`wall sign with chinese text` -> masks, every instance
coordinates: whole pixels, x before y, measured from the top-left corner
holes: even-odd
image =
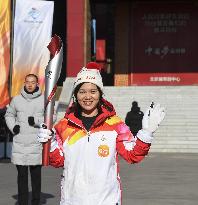
[[[144,2],[132,4],[131,9],[131,35],[132,33],[131,42],[131,74],[129,78],[130,80],[129,84],[144,85],[187,85],[198,84],[198,23],[198,5],[194,3],[176,2],[168,3],[164,2]]]

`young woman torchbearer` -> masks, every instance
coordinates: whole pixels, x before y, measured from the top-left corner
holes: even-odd
[[[117,115],[112,104],[103,98],[103,82],[99,70],[100,66],[94,62],[90,62],[79,72],[75,80],[73,91],[74,95],[74,102],[66,112],[65,117],[54,126],[53,131],[41,127],[38,134],[38,140],[42,143],[51,139],[50,160],[50,165],[57,167],[64,167],[63,176],[61,183],[61,198],[60,205],[121,205],[121,183],[119,175],[119,167],[118,154],[129,163],[138,163],[148,154],[153,138],[153,134],[159,126],[165,115],[164,109],[159,104],[155,104],[149,107],[143,118],[143,128],[138,132],[136,136],[133,136],[129,128]]]

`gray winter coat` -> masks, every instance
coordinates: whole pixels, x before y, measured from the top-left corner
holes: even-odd
[[[12,133],[15,125],[20,125],[20,133],[14,136],[13,138],[12,155],[11,160],[13,164],[22,165],[38,165],[42,164],[42,144],[37,141],[37,135],[39,126],[44,120],[44,97],[41,93],[40,89],[32,94],[26,93],[23,88],[20,95],[14,97],[11,102],[6,112],[5,117],[7,125]],[[30,126],[28,123],[28,116],[34,116],[35,126]]]

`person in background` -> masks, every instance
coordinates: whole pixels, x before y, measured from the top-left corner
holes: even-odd
[[[28,197],[29,193],[28,186],[28,167],[31,175],[32,195],[32,205],[40,205],[41,183],[42,145],[42,144],[37,141],[37,136],[39,125],[44,122],[44,98],[39,87],[38,81],[38,77],[33,74],[28,74],[25,78],[24,86],[22,89],[20,94],[12,99],[5,114],[5,118],[7,125],[10,130],[14,135],[13,140],[13,144],[11,158],[11,162],[16,165],[18,173],[17,181],[18,183],[18,205],[28,205]]]
[[[41,124],[38,134],[38,141],[42,143],[51,140],[51,145],[49,157],[51,165],[57,168],[64,167],[63,176],[61,183],[61,196],[60,205],[121,205],[121,184],[119,174],[119,166],[118,155],[122,156],[129,164],[137,163],[143,160],[148,153],[153,139],[153,134],[159,126],[165,115],[164,109],[158,103],[151,107],[146,112],[143,119],[143,128],[138,132],[136,136],[133,136],[128,127],[117,115],[112,104],[103,98],[103,82],[99,71],[100,67],[96,62],[91,62],[81,69],[76,78],[73,89],[74,97],[74,102],[66,112],[65,117],[58,122],[52,130],[46,129]]]
[[[5,120],[5,115],[7,108],[7,106],[6,106],[0,109],[0,141],[4,143],[4,149],[1,150],[1,153],[4,152],[4,154],[2,158],[0,160],[2,159],[5,160],[3,159],[8,159],[10,162],[10,142],[12,142],[13,135],[12,134],[8,128]]]
[[[128,112],[126,116],[125,121],[126,125],[129,126],[130,129],[133,135],[136,136],[137,132],[142,129],[142,121],[144,114],[140,109],[140,107],[139,107],[137,102],[135,101],[133,101],[132,104],[131,111]]]

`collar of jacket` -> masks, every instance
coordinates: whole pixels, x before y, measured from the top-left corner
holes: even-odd
[[[115,110],[112,104],[103,98],[102,99],[101,112],[97,117],[94,123],[91,127],[90,130],[94,127],[98,126],[99,125],[105,121],[107,119],[112,116],[116,115],[116,114]],[[77,116],[77,112],[75,104],[73,103],[72,105],[67,111],[65,115],[65,118],[69,120],[71,122],[85,129],[82,122]]]
[[[41,92],[40,87],[36,92],[30,93],[25,92],[24,87],[23,87],[21,91],[21,95],[26,99],[33,99],[39,97],[41,94]]]

